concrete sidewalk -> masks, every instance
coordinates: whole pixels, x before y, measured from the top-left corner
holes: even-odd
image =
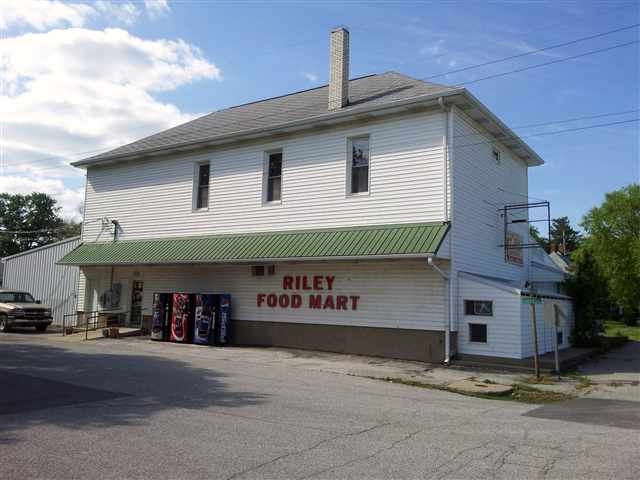
[[[121,339],[99,339],[98,342],[111,342],[116,350],[119,343],[134,344],[136,349],[156,351],[159,347],[171,355],[198,357],[202,355],[202,349],[207,349],[207,356],[217,361],[226,361],[243,364],[283,366],[301,370],[321,372],[452,389],[464,393],[477,394],[478,384],[490,385],[494,384],[509,386],[525,384],[543,391],[575,396],[597,396],[601,398],[630,400],[640,402],[640,387],[638,383],[638,364],[640,356],[640,343],[632,342],[589,363],[575,375],[563,376],[558,381],[554,375],[545,376],[539,383],[529,374],[476,367],[445,366],[425,363],[354,355],[281,348],[249,347],[218,347],[156,342],[146,337],[130,337]],[[65,337],[47,336],[48,341],[60,341]],[[473,383],[468,385],[468,391],[464,391],[465,381]]]
[[[470,384],[468,392],[464,392],[463,380],[488,385],[494,384],[510,386],[516,384],[526,383],[531,377],[520,373],[491,371],[474,368],[447,367],[439,365],[374,357],[280,348],[224,347],[225,348],[153,342],[146,337],[133,337],[118,341],[136,343],[137,347],[154,349],[159,346],[180,349],[180,355],[197,355],[203,347],[211,350],[214,357],[219,360],[265,365],[284,366],[298,369],[391,381],[419,384],[441,388],[450,388],[465,393],[476,394],[478,389]],[[549,382],[531,385],[540,390],[573,395],[586,393],[582,380],[574,377],[562,377],[560,381]]]

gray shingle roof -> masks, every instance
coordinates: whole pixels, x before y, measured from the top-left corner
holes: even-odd
[[[314,117],[328,114],[328,86],[316,88],[225,109],[208,114],[194,120],[98,155],[77,162],[77,165],[95,163],[116,157],[139,154],[148,151],[204,141],[292,122],[308,120]],[[425,95],[431,95],[456,90],[452,87],[426,82],[393,72],[388,72],[354,79],[349,81],[349,105],[341,109],[340,112],[371,106],[372,107]]]

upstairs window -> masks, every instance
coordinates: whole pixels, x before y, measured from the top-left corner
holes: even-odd
[[[498,148],[493,148],[492,151],[492,156],[496,164],[499,165],[501,164],[501,155],[500,150],[496,149]]]
[[[348,168],[349,184],[349,190],[350,194],[365,193],[369,192],[369,157],[370,153],[369,144],[369,137],[357,137],[349,140],[349,164]]]
[[[210,169],[210,165],[208,164],[201,164],[197,166],[197,171],[195,199],[195,209],[206,209],[209,205],[209,191]]]
[[[267,153],[266,164],[266,193],[265,198],[267,202],[277,202],[281,201],[282,173],[282,163],[283,155],[281,150],[276,152],[271,152]]]

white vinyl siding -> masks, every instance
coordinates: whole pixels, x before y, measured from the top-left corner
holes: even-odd
[[[559,346],[561,350],[570,346],[569,342],[573,326],[573,306],[570,300],[543,298],[542,303],[535,306],[536,310],[536,324],[538,339],[538,344],[539,354],[543,354],[549,352],[553,352],[555,347],[555,334],[554,313],[553,304],[559,305],[560,322],[560,326],[559,330],[563,332],[563,344]],[[522,347],[523,358],[532,356],[534,352],[533,343],[533,334],[530,305],[521,304],[521,311],[523,324]]]
[[[111,239],[110,230],[101,231],[100,217],[116,218],[121,226],[120,239],[150,238],[312,228],[443,221],[443,155],[444,115],[440,113],[423,113],[368,123],[362,126],[343,127],[314,133],[293,135],[277,142],[255,142],[249,145],[208,151],[199,155],[163,157],[88,168],[85,218],[84,241]],[[371,152],[369,196],[345,196],[346,139],[362,135],[369,135]],[[284,150],[282,175],[286,182],[281,204],[275,209],[263,204],[263,172],[264,152],[275,148]],[[192,213],[193,164],[203,161],[211,161],[209,211]]]
[[[358,262],[326,262],[275,264],[276,274],[258,277],[251,276],[251,265],[203,265],[186,268],[182,266],[142,267],[115,267],[113,281],[122,283],[123,298],[129,302],[131,284],[134,279],[143,281],[143,315],[151,315],[153,292],[204,292],[227,293],[232,295],[233,318],[239,320],[264,321],[397,328],[443,331],[446,305],[444,293],[445,284],[442,278],[423,261],[396,260],[392,261]],[[282,285],[283,275],[335,275],[333,291],[305,291],[283,290]],[[357,310],[315,310],[307,308],[309,294],[360,296]],[[300,293],[303,298],[302,309],[257,307],[257,293]],[[101,289],[108,285],[108,270],[100,270],[87,267],[87,274]]]
[[[467,277],[459,277],[459,295],[458,310],[460,314],[460,319],[458,333],[458,351],[462,354],[469,354],[513,358],[520,358],[521,352],[521,323],[520,296],[515,293],[503,290],[471,279]],[[488,300],[493,302],[493,312],[492,316],[465,315],[464,300]],[[469,336],[469,324],[487,324],[487,343],[471,342]]]
[[[484,133],[479,125],[455,107],[452,111],[453,117],[453,158],[452,162],[453,186],[453,235],[454,269],[462,271],[518,281],[523,285],[527,275],[528,250],[524,250],[524,266],[514,265],[506,262],[503,247],[499,247],[504,241],[503,233],[504,229],[499,210],[504,204],[527,203],[528,186],[527,165],[515,157],[507,148],[500,148],[501,163],[496,163],[493,152],[496,147],[490,136]],[[512,230],[527,238],[527,223],[509,226]]]

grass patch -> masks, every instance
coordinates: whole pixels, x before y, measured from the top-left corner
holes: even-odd
[[[531,376],[522,378],[520,383],[531,384],[537,384],[552,385],[558,383],[557,376],[546,375],[542,375],[539,377]]]
[[[610,337],[614,337],[625,336],[630,340],[636,341],[640,341],[640,325],[633,326],[629,326],[622,322],[613,320],[604,320],[604,336]]]
[[[556,392],[537,389],[525,384],[516,384],[511,395],[514,400],[526,403],[542,404],[559,402],[569,400],[575,398],[575,396],[560,392]]]
[[[592,386],[592,382],[590,378],[586,376],[580,376],[576,378],[578,378],[580,383],[574,387],[579,390],[590,388]]]
[[[541,404],[559,402],[573,399],[575,396],[559,392],[554,392],[542,390],[520,383],[515,384],[511,393],[503,395],[492,395],[477,393],[468,393],[450,389],[447,385],[439,384],[432,384],[418,381],[392,377],[381,378],[377,377],[366,377],[372,379],[385,381],[391,383],[396,383],[421,388],[444,391],[478,398],[507,401],[514,401],[532,404]],[[488,383],[494,383],[489,381]]]

